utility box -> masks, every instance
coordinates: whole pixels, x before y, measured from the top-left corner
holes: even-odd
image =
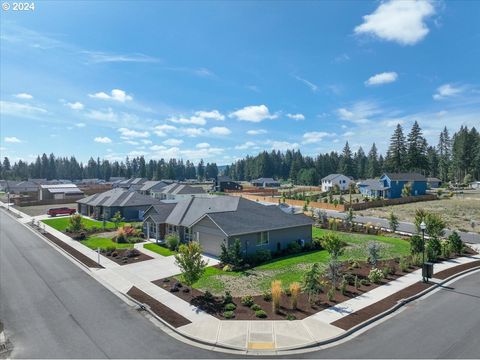
[[[422,267],[422,277],[428,279],[433,277],[433,266],[434,264],[430,262],[425,262]]]

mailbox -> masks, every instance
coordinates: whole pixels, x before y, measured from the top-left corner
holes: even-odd
[[[433,263],[429,262],[425,262],[423,265],[422,270],[422,277],[428,279],[433,277]]]

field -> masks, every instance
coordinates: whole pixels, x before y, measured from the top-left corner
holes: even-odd
[[[359,211],[358,215],[373,216],[387,218],[390,211],[392,211],[403,221],[413,222],[416,208],[422,208],[429,212],[435,213],[442,216],[447,223],[447,227],[454,230],[469,231],[474,231],[480,234],[480,190],[471,191],[466,191],[462,194],[455,195],[451,198],[425,202],[396,205],[385,208],[375,208]],[[472,229],[471,224],[471,220],[476,220],[476,226]]]
[[[59,231],[65,232],[69,225],[69,217],[64,217],[60,218],[55,218],[43,220],[41,221],[50,226],[54,228]],[[103,222],[90,219],[82,217],[82,223],[85,229],[90,229],[94,227],[101,229],[103,228]],[[105,225],[105,229],[115,229],[115,223],[106,220]],[[120,221],[119,226],[126,224]]]
[[[145,244],[143,247],[148,250],[152,251],[160,255],[165,256],[171,256],[176,254],[176,252],[168,249],[169,248],[152,243],[148,243],[150,244]]]
[[[310,252],[291,255],[276,259],[244,272],[226,272],[214,267],[209,267],[199,281],[194,284],[194,288],[210,291],[214,294],[221,294],[226,290],[230,291],[233,296],[254,295],[259,295],[269,288],[272,280],[281,280],[283,285],[287,286],[294,281],[301,281],[303,274],[314,263],[318,263],[324,268],[329,260],[329,254],[324,249]],[[350,234],[337,232],[348,245],[345,249],[345,253],[341,256],[341,260],[353,259],[366,261],[367,255],[366,244],[370,241],[379,241],[382,245],[381,259],[387,259],[402,256],[409,254],[410,246],[408,241],[398,238],[382,236],[357,234]],[[314,228],[313,233],[314,238],[321,236],[330,231]]]

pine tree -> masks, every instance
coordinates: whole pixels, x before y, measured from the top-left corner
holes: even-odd
[[[440,134],[439,141],[437,148],[439,156],[439,175],[441,180],[445,182],[449,180],[449,174],[451,159],[451,141],[447,127],[445,126],[443,130]]]
[[[368,155],[368,161],[367,176],[370,178],[374,178],[378,176],[380,176],[380,169],[378,157],[378,153],[375,142],[373,144]]]
[[[403,133],[402,125],[398,124],[391,138],[389,147],[385,161],[385,165],[388,170],[395,172],[401,172],[405,170],[405,161],[407,152],[406,150],[405,137]]]
[[[407,170],[414,172],[420,172],[425,173],[427,169],[428,165],[427,154],[427,143],[425,139],[422,135],[422,131],[417,121],[415,121],[408,136],[407,141],[408,145],[407,156],[407,162],[406,166]]]
[[[364,152],[362,147],[359,147],[359,148],[354,159],[354,160],[356,167],[356,178],[365,179],[367,176],[367,166],[368,160]]]
[[[339,172],[344,175],[347,176],[355,176],[355,173],[353,164],[352,153],[350,149],[348,141],[347,141],[344,147],[341,157],[339,167]]]

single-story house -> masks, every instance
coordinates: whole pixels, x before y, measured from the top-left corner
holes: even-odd
[[[182,243],[194,240],[199,242],[205,253],[216,256],[220,255],[222,242],[227,246],[231,245],[238,239],[244,254],[253,254],[260,250],[278,251],[286,248],[289,243],[294,242],[303,243],[312,241],[312,219],[302,214],[295,215],[286,213],[277,206],[267,206],[239,197],[225,196],[206,198],[193,197],[174,204],[161,204],[150,207],[145,213],[144,232],[148,237],[163,241],[165,235],[176,234]]]
[[[242,190],[243,188],[241,184],[237,182],[232,180],[230,177],[226,176],[218,176],[216,180],[215,181],[214,187],[214,191],[221,192],[225,192],[225,190]]]
[[[138,190],[139,193],[145,195],[151,195],[156,192],[158,192],[169,184],[163,181],[146,181]]]
[[[385,188],[388,188],[385,191],[384,197],[392,199],[393,198],[398,198],[402,197],[402,191],[404,186],[408,183],[411,185],[411,193],[410,195],[414,196],[425,195],[427,187],[427,178],[421,174],[415,173],[386,173],[380,177],[380,181],[382,181]]]
[[[137,190],[149,179],[143,178],[132,178],[123,180],[120,181],[115,183],[113,187],[125,188],[126,189]]]
[[[161,201],[149,196],[140,194],[135,191],[131,191],[121,188],[115,188],[105,192],[92,195],[77,201],[78,207],[78,213],[98,219],[103,220],[103,219],[110,220],[118,211],[126,221],[143,220],[145,211],[154,204],[159,204]]]
[[[428,187],[433,189],[435,188],[439,188],[442,184],[442,180],[439,179],[435,177],[428,177],[427,180],[427,185]]]
[[[167,185],[163,187],[158,190],[150,190],[150,195],[158,199],[163,200],[175,200],[177,201],[194,196],[198,196],[207,195],[202,187],[186,185],[187,184],[172,183],[174,184]]]
[[[352,179],[342,174],[331,174],[321,179],[321,184],[322,192],[326,192],[335,187],[335,185],[338,185],[339,189],[343,191],[348,190],[349,187],[351,183],[353,183]]]
[[[35,196],[35,198],[38,194],[39,185],[36,183],[32,181],[15,181],[7,180],[4,186],[5,192],[10,192],[8,193],[12,194]]]
[[[40,185],[39,188],[38,200],[58,200],[71,199],[73,201],[84,195],[84,192],[78,188],[76,184],[57,184],[53,185]]]
[[[271,187],[280,187],[280,182],[277,181],[272,178],[258,178],[260,179],[253,180],[252,179],[251,184],[256,187],[260,187],[264,188]]]
[[[379,197],[384,197],[386,192],[388,189],[381,180],[377,179],[367,179],[358,183],[357,186],[358,187],[361,194],[366,197],[376,198]]]

